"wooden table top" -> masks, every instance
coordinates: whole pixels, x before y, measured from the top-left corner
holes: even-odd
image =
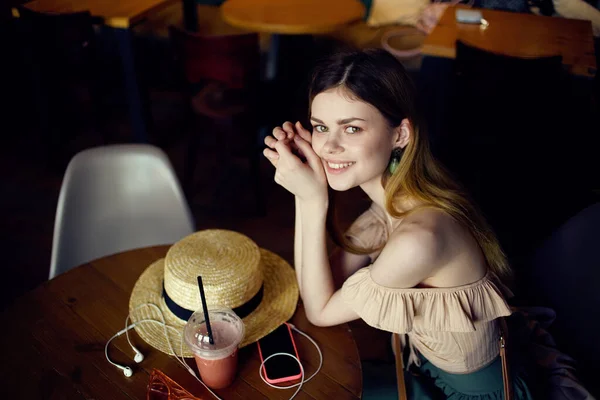
[[[260,32],[283,34],[317,34],[331,32],[346,24],[363,18],[365,11],[364,5],[357,0],[232,0],[226,0],[221,7],[223,19],[230,24],[237,27]]]
[[[593,77],[596,71],[596,64],[592,28],[589,21],[490,10],[482,9],[483,18],[489,22],[489,26],[484,30],[478,25],[456,23],[455,15],[455,7],[449,7],[444,13],[438,24],[424,42],[423,47],[423,54],[448,58],[455,58],[456,54],[455,44],[457,39],[469,44],[493,52],[512,56],[525,57],[532,57],[556,55],[562,55],[564,63],[572,74]]]
[[[162,8],[179,0],[69,0],[34,0],[25,4],[27,8],[38,12],[67,13],[89,11],[93,17],[101,18],[106,25],[117,28],[127,28],[143,19],[149,14],[157,9]],[[18,11],[13,8],[13,15],[18,18]]]
[[[86,264],[61,275],[26,294],[2,312],[3,326],[1,340],[3,359],[1,372],[3,381],[2,398],[37,399],[93,399],[97,400],[144,399],[152,368],[159,369],[194,395],[206,399],[213,398],[176,360],[149,346],[132,330],[130,336],[145,358],[141,364],[135,364],[132,351],[123,335],[111,343],[110,354],[114,361],[131,366],[135,373],[127,379],[120,370],[109,364],[104,355],[104,347],[107,340],[124,327],[130,293],[138,277],[151,262],[165,256],[169,246],[159,246],[120,253]],[[347,324],[329,328],[314,327],[307,320],[301,303],[292,320],[297,327],[310,335],[320,345],[324,359],[322,371],[305,384],[296,399],[360,399],[362,390],[362,375],[358,350]],[[224,399],[288,399],[295,389],[278,390],[268,387],[258,376],[260,361],[256,345],[250,345],[240,350],[238,377],[230,387],[216,392]],[[318,364],[318,355],[313,345],[301,335],[295,335],[299,353],[308,376],[315,371]],[[196,370],[193,358],[187,361]]]

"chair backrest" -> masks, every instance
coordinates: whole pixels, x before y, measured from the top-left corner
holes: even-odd
[[[127,250],[147,246],[173,243],[194,231],[194,222],[189,208],[172,166],[162,150],[150,145],[112,145],[82,151],[73,157],[66,170],[59,197],[56,215],[49,278],[97,258]]]
[[[563,217],[574,213],[578,208],[570,208],[570,202],[558,196],[576,189],[572,177],[575,171],[576,160],[566,161],[573,156],[564,151],[564,142],[559,139],[569,130],[567,85],[561,56],[521,57],[494,53],[457,40],[455,68],[454,96],[449,103],[452,127],[443,144],[443,159],[448,167],[464,184],[482,210],[499,237],[502,244],[512,262],[528,253],[564,221]],[[557,181],[570,188],[558,194],[549,195]],[[547,208],[554,209],[548,214]]]
[[[555,97],[560,88],[561,81],[564,74],[562,68],[562,59],[560,55],[537,57],[520,57],[494,53],[470,45],[461,41],[456,42],[456,69],[458,89],[464,94],[465,102],[469,101],[468,96],[475,96],[470,103],[470,107],[475,107],[474,113],[483,113],[482,118],[491,114],[506,113],[539,116],[535,113],[545,110],[541,107],[551,107],[550,99],[546,100],[548,96]],[[541,100],[543,105],[535,104]]]
[[[260,79],[260,62],[259,39],[258,34],[254,33],[234,35],[212,36],[189,32],[177,27],[171,26],[169,30],[175,58],[187,82],[193,84],[208,80],[218,81],[234,89],[242,89],[254,85]]]
[[[592,391],[599,393],[600,387],[597,379],[598,363],[600,359],[600,341],[598,337],[600,330],[600,292],[599,288],[600,276],[600,202],[586,208],[571,218],[552,235],[534,254],[530,273],[523,275],[527,277],[522,284],[526,286],[527,302],[551,307],[556,311],[557,317],[551,328],[561,350],[575,358],[579,365],[582,377]]]

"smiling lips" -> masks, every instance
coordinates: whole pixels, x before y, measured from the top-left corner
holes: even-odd
[[[325,164],[327,168],[326,168],[328,173],[333,174],[339,174],[344,172],[350,167],[356,163],[354,162],[340,162],[326,161]]]

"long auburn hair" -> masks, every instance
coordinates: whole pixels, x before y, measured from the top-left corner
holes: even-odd
[[[511,272],[507,259],[494,233],[479,210],[431,153],[423,122],[417,111],[416,102],[416,92],[412,82],[401,63],[385,50],[377,49],[338,53],[325,60],[316,67],[309,90],[309,110],[316,95],[332,88],[343,88],[350,96],[374,106],[386,119],[390,128],[395,128],[406,118],[410,121],[414,131],[411,139],[404,150],[398,166],[393,175],[386,171],[381,179],[385,192],[385,206],[388,213],[395,218],[400,218],[424,207],[431,207],[444,211],[469,230],[481,248],[489,267],[498,277],[510,280]],[[347,251],[357,254],[368,254],[376,250],[361,248],[352,243],[340,230],[335,217],[336,213],[335,196],[332,197],[327,218],[327,227],[333,242]],[[408,211],[400,211],[396,205],[401,198],[415,199],[423,205]]]

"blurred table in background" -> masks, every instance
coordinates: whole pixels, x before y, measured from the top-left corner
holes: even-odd
[[[470,45],[492,52],[517,57],[534,57],[562,55],[564,65],[573,75],[592,77],[596,74],[596,63],[592,27],[589,21],[490,10],[482,9],[483,18],[490,24],[486,27],[472,24],[462,24],[456,22],[455,13],[456,7],[449,7],[442,16],[438,24],[426,39],[423,45],[423,51],[424,55],[454,59],[456,54],[455,45],[456,41],[460,40]]]
[[[227,0],[221,7],[224,19],[231,25],[256,31],[280,34],[315,34],[329,32],[341,27],[348,23],[362,18],[365,12],[365,6],[357,0],[280,0],[276,1],[268,0]]]
[[[275,79],[279,57],[280,35],[306,35],[327,33],[340,28],[351,22],[359,20],[364,17],[365,7],[359,0],[280,0],[276,1],[268,0],[227,0],[221,7],[223,19],[232,26],[253,31],[272,34],[265,74],[267,80]]]
[[[169,4],[177,2],[179,0],[131,0],[126,2],[118,0],[80,0],[76,1],[70,0],[36,0],[25,3],[26,7],[34,11],[48,13],[71,13],[83,11],[89,11],[91,15],[101,20],[106,25],[115,28],[127,28],[141,21],[149,14],[155,10],[166,6]]]

